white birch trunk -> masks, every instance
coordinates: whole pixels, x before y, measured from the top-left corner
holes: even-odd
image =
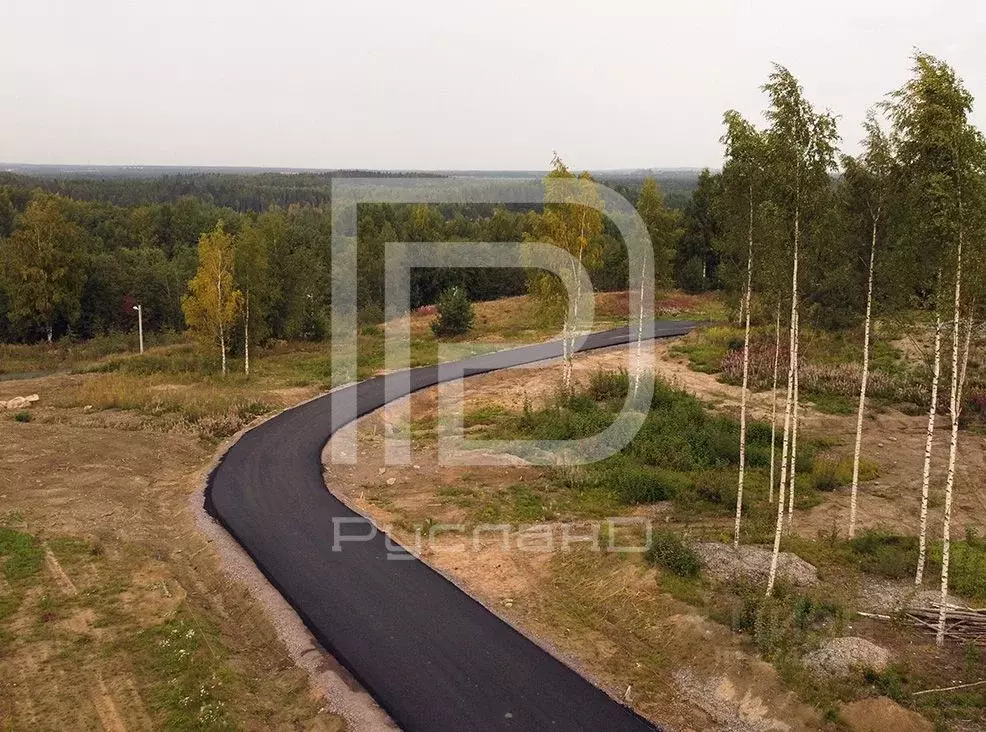
[[[217,278],[217,284],[218,298],[217,303],[218,307],[217,317],[219,329],[219,336],[221,352],[222,374],[224,377],[227,372],[225,338],[223,318],[222,280],[222,267],[220,266]]]
[[[800,312],[795,317],[795,349],[793,358],[794,362],[793,410],[792,423],[792,435],[789,479],[787,527],[787,532],[791,531],[793,520],[796,491],[797,458],[800,412],[799,386],[800,356]]]
[[[934,357],[931,396],[928,417],[922,479],[922,494],[920,514],[919,554],[915,580],[915,585],[922,585],[926,560],[928,515],[930,484],[931,460],[932,456],[941,368],[941,352],[943,323],[936,305],[936,323],[934,345]]]
[[[637,332],[636,355],[636,365],[634,377],[633,395],[635,398],[638,392],[641,378],[642,362],[642,340],[644,317],[645,278],[646,272],[646,260],[644,259],[642,266],[641,277],[639,310]]]
[[[971,335],[973,327],[973,315],[975,308],[975,300],[969,305],[969,314],[967,318],[966,325],[967,329],[963,348],[962,363],[960,374],[958,391],[959,397],[958,410],[960,416],[962,408],[961,400],[964,390],[966,382],[969,353],[971,342]]]
[[[861,385],[857,416],[850,503],[850,514],[848,534],[850,539],[854,537],[856,528],[859,475],[863,426],[869,371],[870,343],[875,252],[877,240],[877,232],[878,220],[873,220],[871,247],[869,262],[863,353]]]
[[[750,322],[753,251],[753,200],[751,187],[750,198],[750,211],[747,272],[745,298],[745,330],[743,354],[743,370],[741,396],[741,411],[739,457],[738,486],[734,534],[734,547],[738,549],[739,545],[742,514],[742,503],[744,487],[746,448],[746,413],[749,366]]]
[[[567,315],[564,338],[565,342],[563,349],[564,357],[564,388],[567,395],[571,395],[574,351],[576,337],[575,326],[578,322],[581,293],[581,267],[584,251],[585,213],[583,213],[581,222],[580,235],[578,245],[578,268],[573,263],[572,268],[576,286],[575,301],[572,317],[573,323],[569,325]]]
[[[788,377],[783,439],[777,515],[773,550],[766,594],[769,598],[772,594],[775,583],[782,535],[785,504],[785,492],[791,431],[792,410],[794,398],[794,388],[797,316],[798,310],[798,269],[799,219],[800,211],[796,208],[795,216],[794,254],[793,258],[790,339],[789,347],[791,355],[788,366]]]
[[[249,290],[246,291],[245,298],[244,336],[244,371],[245,375],[249,376],[249,321],[250,317],[249,302]]]
[[[780,321],[781,311],[781,305],[779,300],[776,311],[775,338],[775,347],[773,367],[772,398],[771,437],[770,469],[769,478],[769,503],[774,504],[774,487],[776,452],[776,428],[777,406],[777,387],[779,372]]]
[[[951,435],[946,478],[943,523],[943,537],[940,604],[936,643],[939,647],[943,646],[945,637],[950,556],[950,527],[958,443],[959,411],[961,396],[959,392],[959,344],[960,336],[962,260],[963,236],[960,227],[956,255],[956,266],[955,283],[951,386],[950,401],[951,423]],[[959,214],[961,218],[961,201]]]

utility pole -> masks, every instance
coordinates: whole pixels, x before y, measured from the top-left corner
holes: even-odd
[[[143,354],[144,350],[143,338],[142,317],[142,305],[138,304],[133,306],[133,310],[137,311],[138,317],[139,348],[140,354]]]

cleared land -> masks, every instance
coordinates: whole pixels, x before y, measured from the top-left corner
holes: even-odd
[[[978,729],[982,707],[976,692],[912,697],[913,691],[949,685],[952,680],[978,681],[985,670],[981,651],[954,646],[937,655],[932,638],[908,625],[858,617],[856,610],[888,612],[911,593],[909,549],[887,535],[915,534],[918,521],[915,481],[920,477],[924,420],[885,407],[868,422],[864,483],[860,500],[862,526],[874,530],[867,544],[849,545],[832,534],[847,520],[846,469],[854,432],[853,417],[806,409],[806,432],[814,444],[814,463],[804,480],[793,535],[783,547],[815,563],[822,583],[810,589],[785,588],[778,603],[763,605],[757,583],[725,583],[710,577],[689,578],[645,562],[640,556],[596,552],[584,544],[558,551],[563,535],[586,533],[594,520],[609,516],[646,517],[689,540],[727,540],[731,530],[731,498],[685,491],[670,500],[630,506],[613,491],[555,469],[516,466],[439,466],[437,456],[436,394],[431,390],[411,396],[411,423],[402,423],[400,406],[363,418],[360,427],[360,462],[355,466],[326,465],[327,483],[346,487],[345,500],[421,552],[422,557],[513,623],[571,661],[613,693],[625,694],[638,711],[658,722],[685,729],[842,729],[871,719],[878,729],[932,729],[928,717],[952,729]],[[478,377],[467,382],[466,429],[471,436],[497,435],[527,410],[536,414],[557,396],[560,365],[537,372],[522,369]],[[845,678],[826,679],[804,670],[801,659],[828,638],[860,634],[890,649],[893,665],[879,673],[856,672]],[[738,388],[690,369],[675,346],[658,345],[657,372],[666,382],[701,399],[709,415],[734,415],[738,410]],[[976,487],[986,440],[970,433],[962,446],[955,526],[977,530],[986,525],[986,503]],[[590,387],[599,370],[612,371],[626,364],[625,349],[579,356],[575,370],[580,385]],[[763,540],[772,527],[760,481],[754,473],[747,541]],[[386,466],[381,453],[386,434],[411,434],[414,450],[410,466]],[[524,526],[549,526],[556,551],[519,551]],[[499,535],[486,536],[473,548],[470,527],[502,523],[514,526],[506,547]],[[963,587],[984,600],[976,580],[979,564],[969,564]],[[755,396],[754,416],[770,418],[770,395]],[[466,536],[455,530],[427,538],[433,526],[464,524]],[[982,561],[974,539],[966,561]],[[932,506],[932,526],[940,521],[940,500]]]

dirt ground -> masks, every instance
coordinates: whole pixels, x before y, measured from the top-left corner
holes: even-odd
[[[227,577],[210,542],[197,531],[188,501],[213,453],[212,447],[191,436],[146,430],[130,412],[89,413],[39,406],[30,424],[15,422],[9,413],[0,415],[0,525],[39,540],[45,559],[36,575],[22,581],[0,583],[0,605],[11,599],[5,615],[0,614],[0,728],[16,730],[102,729],[107,731],[156,729],[168,726],[211,728],[225,721],[252,730],[344,730],[344,720],[323,709],[326,701],[313,697],[306,674],[296,667],[263,610],[241,584]],[[0,382],[0,399],[36,391],[46,397],[62,378],[54,383],[44,380]],[[181,648],[170,653],[171,637],[180,629]]]
[[[136,412],[49,406],[63,389],[78,389],[81,376],[65,375],[0,383],[0,399],[38,391],[43,399],[26,425],[0,413],[0,524],[38,538],[45,553],[40,572],[10,615],[0,618],[0,729],[150,729],[162,726],[177,703],[167,686],[171,669],[156,640],[178,620],[198,629],[207,642],[195,652],[223,685],[215,695],[232,719],[246,729],[344,730],[347,726],[312,689],[257,595],[224,569],[211,540],[198,531],[189,501],[215,448],[182,428]],[[635,556],[583,550],[545,552],[506,550],[499,536],[484,537],[476,551],[457,551],[462,539],[452,531],[420,546],[423,557],[495,611],[644,714],[674,729],[816,729],[819,712],[787,691],[774,668],[747,652],[741,639],[722,626],[700,617]],[[326,466],[326,480],[350,503],[414,548],[416,527],[468,521],[491,495],[544,485],[544,470],[505,460],[502,466],[438,465],[435,429],[422,429],[421,422],[436,413],[436,391],[428,390],[411,397],[412,426],[406,425],[400,404],[360,421],[360,462],[355,466]],[[868,418],[864,456],[880,465],[880,477],[860,488],[860,525],[916,531],[925,419],[884,410]],[[496,405],[516,409],[551,398],[560,380],[558,364],[540,371],[518,369],[468,380],[465,411]],[[986,526],[986,500],[980,487],[986,445],[982,435],[962,433],[954,518],[957,529]],[[739,390],[689,368],[657,343],[657,375],[724,411],[738,412]],[[839,490],[796,518],[795,529],[808,537],[844,524],[848,509],[848,491]],[[834,440],[833,455],[851,454],[854,418],[824,414],[805,409],[806,428]],[[383,436],[409,430],[415,435],[410,465],[385,466],[382,455]],[[575,377],[583,382],[595,370],[626,367],[626,350],[614,349],[579,357]],[[937,523],[947,429],[940,421],[931,520]],[[755,417],[770,419],[771,395],[757,393],[750,402]],[[295,388],[273,395],[286,405],[311,396],[312,388]],[[15,592],[0,574],[0,605]],[[553,521],[553,535],[586,529]],[[661,520],[661,505],[636,511]]]
[[[346,500],[504,618],[651,719],[677,730],[727,729],[732,730],[816,729],[822,725],[818,711],[788,692],[773,667],[750,654],[738,636],[660,590],[658,575],[636,558],[591,551],[517,551],[518,535],[474,538],[444,527],[476,519],[478,505],[525,484],[536,490],[545,485],[543,469],[505,460],[501,466],[455,465],[456,456],[439,465],[435,429],[427,426],[437,413],[436,390],[426,390],[363,419],[359,425],[359,462],[353,466],[331,465],[326,451],[325,481]],[[868,419],[864,455],[880,465],[880,477],[860,488],[860,526],[892,528],[916,527],[925,419],[884,411]],[[501,406],[513,410],[551,398],[561,378],[558,363],[539,370],[519,369],[474,378],[467,381],[465,413],[482,407]],[[692,370],[670,354],[668,343],[657,343],[655,369],[661,378],[694,394],[716,409],[738,413],[740,390]],[[984,438],[963,433],[955,517],[956,527],[985,525],[986,501],[977,485],[984,457]],[[847,491],[841,489],[796,518],[796,530],[809,537],[845,524],[848,508]],[[827,436],[833,456],[851,455],[855,418],[823,414],[809,408],[803,410],[806,430]],[[611,349],[578,357],[574,378],[583,382],[596,370],[626,367],[626,349]],[[405,435],[411,430],[413,449],[409,465],[386,465],[382,447],[388,435]],[[867,707],[867,719],[876,724],[904,717],[918,729],[928,728],[891,702]],[[754,417],[770,420],[773,398],[763,393],[752,396],[751,407]],[[551,524],[554,534],[586,530],[557,521]],[[661,506],[635,511],[660,519]],[[935,476],[941,476],[944,449],[937,452]],[[932,500],[932,521],[937,521],[941,500]],[[856,720],[863,705],[845,712]],[[428,527],[440,526],[442,531],[429,538]],[[945,445],[945,428],[937,439]]]

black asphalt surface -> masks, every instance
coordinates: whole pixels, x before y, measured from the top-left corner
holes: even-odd
[[[333,518],[360,518],[329,492],[323,482],[320,452],[335,429],[385,404],[385,378],[400,387],[392,398],[454,378],[560,357],[560,341],[490,354],[439,367],[425,367],[354,384],[287,411],[241,436],[209,478],[205,500],[206,510],[234,536],[266,576],[296,610],[316,639],[354,675],[405,732],[454,732],[498,730],[587,730],[613,732],[654,732],[655,727],[536,645],[428,566],[406,554],[395,561],[382,532],[369,541],[342,544],[342,551],[333,552]],[[580,351],[617,345],[631,340],[626,328],[586,336]],[[694,326],[685,322],[659,322],[645,330],[645,338],[682,336]],[[368,533],[368,526],[343,526],[343,535]]]

